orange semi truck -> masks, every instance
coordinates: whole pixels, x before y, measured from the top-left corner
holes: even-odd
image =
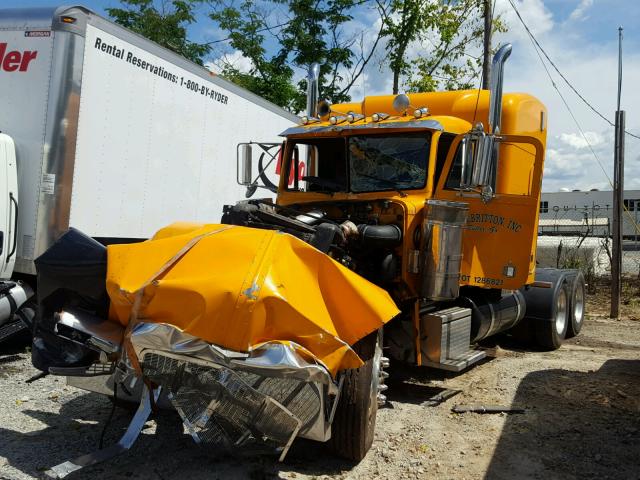
[[[514,330],[546,350],[558,348],[564,339],[580,332],[584,314],[584,277],[576,270],[536,269],[536,237],[548,115],[543,104],[528,93],[502,94],[503,70],[512,47],[506,44],[495,54],[491,89],[367,97],[360,103],[332,105],[318,99],[318,66],[308,72],[308,114],[286,131],[277,161],[281,173],[278,186],[269,183],[262,161],[257,169],[252,154],[264,145],[250,143],[238,146],[238,183],[246,186],[248,198],[265,185],[277,194],[276,200],[246,200],[225,208],[220,225],[174,224],[144,243],[103,247],[72,230],[38,260],[40,319],[34,338],[34,364],[43,371],[71,377],[74,385],[142,403],[119,450],[127,449],[156,401],[176,409],[196,441],[233,447],[266,444],[284,456],[296,436],[328,442],[335,453],[358,462],[371,447],[378,404],[384,402],[386,369],[391,361],[460,372],[486,356],[476,345],[483,338]],[[110,456],[103,450],[53,468],[58,477]],[[73,259],[81,250],[82,262]]]

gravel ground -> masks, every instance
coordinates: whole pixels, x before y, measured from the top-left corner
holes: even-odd
[[[171,478],[208,479],[248,478],[253,479],[295,478],[304,479],[440,478],[445,479],[583,478],[640,479],[640,324],[637,313],[617,322],[604,318],[601,297],[590,297],[593,315],[587,319],[582,334],[552,353],[525,351],[506,337],[485,346],[491,358],[460,375],[444,375],[434,370],[394,368],[388,393],[389,405],[378,412],[376,436],[372,450],[358,466],[329,457],[321,444],[299,440],[283,464],[270,457],[242,457],[214,456],[193,444],[174,412],[167,412],[150,421],[132,450],[116,459],[71,475],[69,479],[167,479]],[[107,398],[66,386],[63,378],[48,377],[27,385],[24,381],[36,373],[24,347],[0,347],[0,479],[38,479],[48,467],[95,449],[112,406]],[[459,403],[525,407],[525,414],[453,414],[450,408]],[[105,445],[116,441],[126,428],[131,412],[118,408],[105,436]],[[438,405],[429,399],[447,390],[461,390],[459,394]]]

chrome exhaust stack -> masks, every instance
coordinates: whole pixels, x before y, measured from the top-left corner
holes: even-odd
[[[503,83],[504,75],[504,64],[509,57],[512,51],[512,45],[508,43],[500,48],[493,57],[492,64],[492,68],[490,84],[489,115],[488,120],[489,134],[500,134],[502,106]]]
[[[317,63],[312,63],[309,67],[307,77],[307,100],[306,113],[308,118],[317,118],[318,116],[319,81],[320,69],[320,65]]]

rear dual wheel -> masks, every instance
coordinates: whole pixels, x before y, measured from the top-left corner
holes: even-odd
[[[585,279],[583,273],[579,271],[573,279],[570,288],[570,296],[569,300],[570,312],[570,319],[567,330],[566,338],[570,338],[574,337],[580,333],[583,324],[585,311]]]
[[[550,321],[538,321],[535,332],[537,344],[544,349],[554,350],[560,347],[567,333],[568,326],[570,321],[569,308],[569,292],[565,281],[555,292],[552,298],[552,316]]]
[[[553,350],[560,347],[565,338],[573,337],[579,333],[583,324],[585,312],[585,285],[583,273],[576,269],[570,270],[551,268],[540,268],[536,270],[535,280],[538,285],[531,285],[520,289],[526,301],[526,311],[524,319],[513,331],[514,336],[526,340],[532,341],[541,348],[548,350]]]

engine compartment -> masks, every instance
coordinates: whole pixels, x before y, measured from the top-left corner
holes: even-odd
[[[320,202],[297,204],[287,206],[277,205],[268,200],[251,200],[224,207],[221,223],[257,228],[277,229],[298,237],[375,284],[387,288],[399,278],[401,269],[404,216],[404,210],[401,205],[388,200],[364,201]]]

